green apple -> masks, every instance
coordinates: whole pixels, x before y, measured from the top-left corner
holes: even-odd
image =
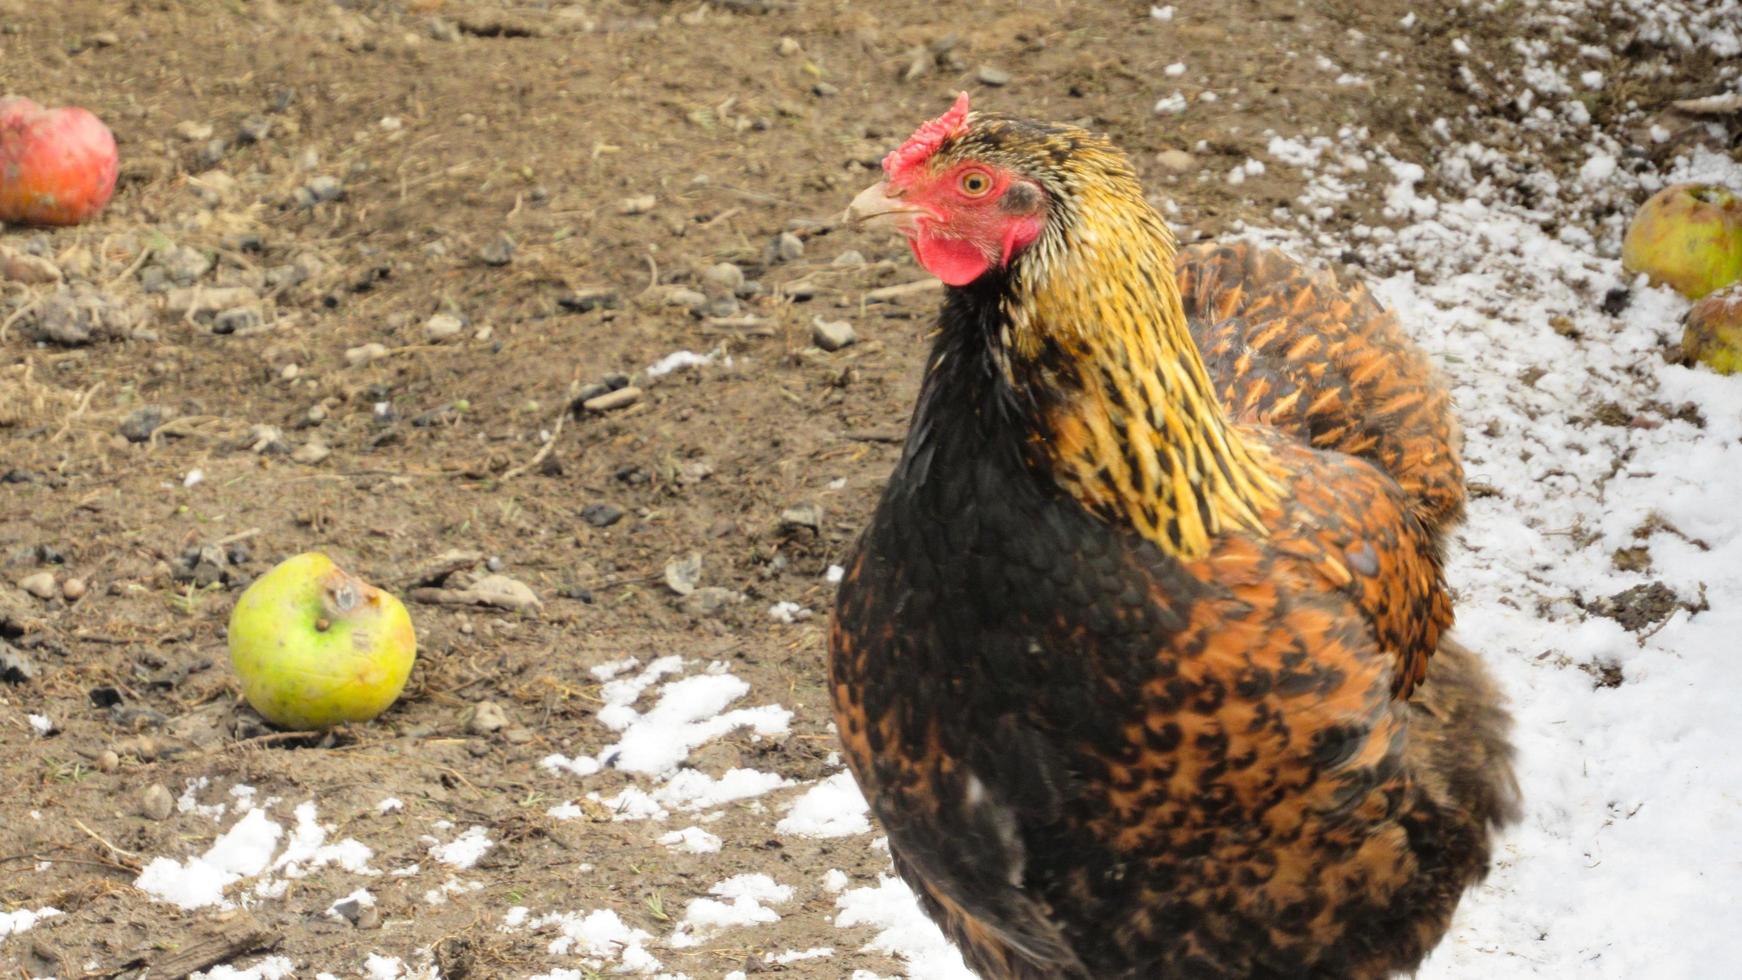
[[[288,558],[253,582],[239,598],[229,621],[228,642],[232,663],[249,704],[273,725],[295,730],[313,730],[376,717],[399,697],[415,661],[416,635],[408,612],[397,598],[343,571],[324,554],[311,552]]]
[[[1623,241],[1622,262],[1628,272],[1647,274],[1653,284],[1670,286],[1690,299],[1697,299],[1732,282],[1742,280],[1742,198],[1726,187],[1700,184],[1684,184],[1668,187],[1652,196],[1637,212]]]
[[[1742,283],[1737,283],[1708,295],[1694,304],[1685,318],[1682,345],[1685,358],[1705,365],[1720,374],[1729,375],[1742,372]]]

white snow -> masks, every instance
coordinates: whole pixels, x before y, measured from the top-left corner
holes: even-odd
[[[429,855],[442,863],[458,869],[470,869],[496,843],[488,838],[486,827],[472,826],[450,842],[432,844],[428,850]]]
[[[706,354],[698,354],[689,350],[679,350],[667,355],[645,369],[645,375],[654,378],[685,368],[705,366],[714,362],[723,352],[717,349]],[[730,368],[730,358],[726,364]]]
[[[1187,99],[1182,93],[1175,91],[1170,95],[1159,99],[1154,106],[1153,111],[1158,115],[1178,115],[1184,112],[1188,107],[1189,103]]]
[[[226,964],[219,964],[204,972],[195,972],[190,975],[190,980],[285,980],[295,976],[295,963],[290,958],[280,955],[269,955],[261,959],[252,966],[240,969]]]
[[[0,912],[0,939],[27,931],[44,919],[62,914],[58,909],[46,906],[37,910],[21,909],[11,912]]]
[[[717,853],[723,848],[721,838],[698,827],[692,826],[664,834],[659,838],[659,842],[672,850],[698,854]]]
[[[834,955],[834,947],[816,947],[804,950],[790,950],[777,954],[770,953],[764,954],[763,959],[765,963],[781,965],[808,960],[825,958]]]
[[[810,619],[814,614],[811,610],[795,602],[782,600],[773,604],[768,609],[770,617],[776,621],[787,625],[791,625],[801,621]]]
[[[602,805],[613,813],[614,820],[666,819],[669,809],[690,812],[713,808],[730,802],[762,795],[776,789],[792,785],[792,781],[777,774],[741,768],[729,769],[717,779],[694,769],[683,768],[650,792],[631,785],[610,798],[591,792],[587,798]],[[584,813],[576,804],[565,803],[549,810],[549,815],[558,819],[572,819]]]
[[[259,898],[282,898],[291,879],[300,878],[329,864],[356,875],[376,876],[381,873],[367,865],[374,851],[352,838],[326,843],[331,829],[318,823],[315,804],[309,800],[294,808],[295,823],[280,853],[277,846],[285,834],[283,827],[268,816],[265,807],[278,802],[274,798],[261,807],[252,807],[203,853],[183,861],[159,856],[145,865],[134,884],[152,897],[190,910],[214,905],[227,908],[233,905],[223,897],[226,888],[245,879],[258,877],[252,891]],[[203,776],[184,794],[185,810],[206,810],[191,795],[208,784]],[[233,786],[231,795],[248,802],[255,796],[253,787]]]
[[[465,880],[449,876],[440,886],[426,890],[422,896],[426,904],[437,906],[445,904],[451,896],[464,894],[482,889],[484,886],[482,882]]]
[[[404,807],[404,803],[397,797],[389,797],[382,800],[378,803],[376,808],[378,813],[384,815],[395,812],[403,811]]]
[[[779,884],[766,874],[753,873],[735,876],[722,881],[710,888],[708,893],[718,898],[698,898],[689,903],[670,940],[672,947],[682,948],[699,945],[705,938],[727,928],[779,922],[780,914],[767,906],[786,903],[792,899],[794,891],[791,887]]]
[[[324,913],[326,917],[345,922],[350,921],[338,909],[339,905],[354,901],[359,908],[370,908],[376,906],[376,898],[365,888],[359,888],[347,895],[331,903]]]
[[[144,867],[134,885],[155,898],[175,904],[185,910],[221,904],[228,906],[223,897],[223,889],[240,880],[266,871],[283,831],[281,826],[267,818],[263,809],[253,808],[213,843],[205,853],[182,862],[166,857],[155,858]]]
[[[816,784],[793,803],[786,816],[776,824],[777,832],[807,837],[832,838],[868,833],[871,829],[868,817],[868,806],[850,772],[842,771]]]
[[[675,655],[660,658],[633,677],[607,680],[600,691],[605,704],[596,715],[601,725],[621,733],[619,740],[592,757],[569,758],[555,753],[540,761],[546,770],[589,776],[608,766],[629,772],[660,775],[675,772],[693,749],[739,728],[750,728],[755,736],[766,737],[787,734],[792,712],[776,704],[726,711],[726,707],[749,692],[749,684],[722,670],[689,676],[664,684],[659,701],[645,713],[634,710],[633,703],[662,677],[682,671],[683,659]]]
[[[316,819],[316,806],[311,800],[295,807],[294,814],[296,822],[284,850],[272,864],[272,869],[287,878],[299,878],[320,867],[333,864],[353,873],[373,876],[381,873],[367,866],[374,852],[356,840],[348,838],[333,844],[325,843],[331,828],[320,825]]]
[[[839,927],[869,926],[878,930],[865,949],[897,956],[905,962],[909,977],[915,980],[975,980],[974,974],[967,969],[959,953],[920,909],[910,889],[896,877],[882,876],[876,886],[851,889],[839,895],[836,904],[839,910],[834,923]]]
[[[441,980],[439,972],[433,964],[422,967],[410,967],[401,959],[393,956],[371,953],[365,959],[363,975],[367,980]]]
[[[55,729],[54,724],[50,718],[44,715],[31,713],[26,716],[29,724],[39,735],[46,736],[52,733]]]
[[[210,785],[209,777],[199,776],[186,781],[183,792],[176,801],[177,811],[183,813],[192,813],[210,818],[215,821],[221,818],[228,810],[228,805],[223,803],[211,804],[199,804],[197,795]]]
[[[548,944],[548,951],[554,956],[581,956],[583,966],[596,971],[611,967],[613,973],[653,974],[661,968],[661,962],[644,947],[654,937],[646,931],[626,925],[615,911],[599,910],[583,913],[554,913],[532,918],[525,908],[510,909],[503,928],[512,932],[523,928],[537,930],[554,927],[559,935]],[[579,972],[560,969],[540,976],[560,980],[566,977],[581,977]]]

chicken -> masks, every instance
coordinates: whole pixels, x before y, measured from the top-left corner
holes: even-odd
[[[1453,614],[1441,571],[1440,540],[1462,513],[1462,477],[1448,397],[1425,359],[1367,292],[1248,245],[1196,247],[1180,255],[1126,159],[1105,140],[1076,128],[970,112],[966,96],[884,159],[886,178],[853,201],[850,217],[902,231],[921,265],[949,286],[904,451],[841,581],[830,633],[831,700],[849,765],[887,836],[897,870],[983,978],[1378,978],[1412,970],[1440,939],[1463,892],[1487,872],[1493,830],[1517,814],[1506,710],[1477,656],[1447,637]]]

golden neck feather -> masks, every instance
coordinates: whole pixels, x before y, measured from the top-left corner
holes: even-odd
[[[1135,180],[1086,181],[1072,190],[1069,209],[1054,216],[1056,224],[1024,257],[1004,304],[1008,335],[1002,338],[1009,381],[1040,413],[1035,447],[1051,458],[1059,483],[1090,511],[1128,524],[1169,554],[1188,560],[1207,556],[1214,535],[1237,527],[1263,533],[1259,515],[1273,506],[1283,491],[1268,451],[1243,439],[1216,398],[1200,354],[1188,330],[1174,273],[1175,242],[1163,219],[1142,198]]]

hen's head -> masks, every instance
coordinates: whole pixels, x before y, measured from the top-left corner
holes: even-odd
[[[849,219],[891,225],[905,235],[920,265],[951,286],[963,286],[994,270],[1015,266],[1030,254],[1063,242],[1077,225],[1085,191],[1142,197],[1129,163],[1103,139],[1077,128],[972,112],[965,92],[947,113],[926,123],[881,162],[887,179],[863,191],[849,206]]]

